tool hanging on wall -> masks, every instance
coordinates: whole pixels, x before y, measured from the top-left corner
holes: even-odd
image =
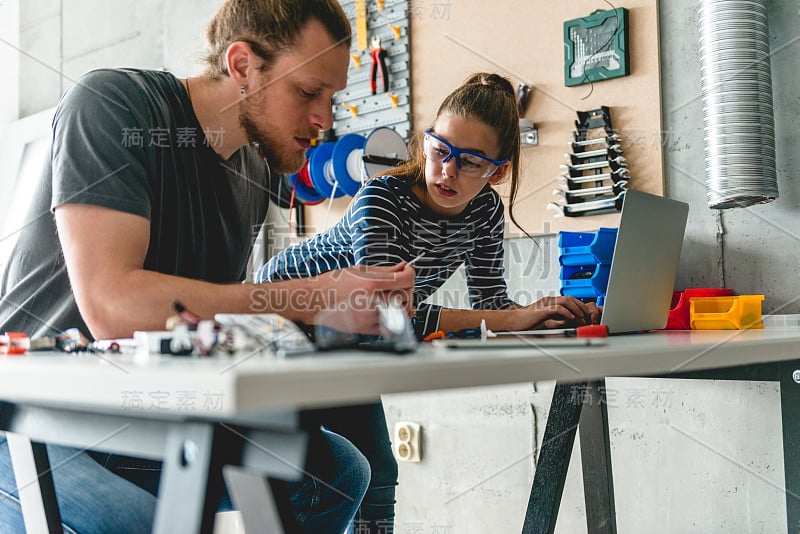
[[[367,48],[367,11],[366,0],[355,0],[355,18],[356,40],[355,38],[356,45],[359,50],[363,50]]]
[[[408,147],[403,139],[395,130],[383,127],[375,130],[367,137],[363,152],[362,183],[370,178],[381,174],[390,168],[401,164],[409,159]]]
[[[347,87],[333,97],[334,130],[339,137],[353,132],[365,136],[377,128],[388,127],[395,129],[405,140],[411,135],[410,23],[409,16],[410,3],[406,0],[385,0],[382,7],[372,0],[339,0],[348,16],[356,34],[350,48],[351,62],[347,78]]]
[[[377,35],[373,35],[371,42],[371,48],[370,53],[372,60],[370,75],[370,85],[372,94],[376,95],[376,75],[380,74],[382,85],[382,92],[386,92],[389,88],[389,74],[386,63],[387,52],[381,45],[381,38]]]
[[[594,110],[577,112],[578,119],[575,123],[576,129],[573,133],[573,139],[569,144],[573,152],[563,154],[569,162],[560,166],[562,173],[558,178],[559,188],[553,191],[554,196],[559,196],[561,201],[549,203],[547,207],[556,211],[557,216],[584,216],[620,211],[630,177],[626,159],[623,154],[620,135],[613,130],[609,108],[603,106]]]
[[[517,89],[516,100],[520,118],[519,122],[520,134],[520,142],[521,146],[529,146],[538,145],[538,132],[532,119],[522,118],[528,107],[532,91],[530,86],[524,83],[520,83]]]
[[[599,82],[608,79],[628,75],[630,71],[628,36],[628,10],[624,8],[616,8],[611,10],[597,10],[586,17],[565,21],[563,29],[565,58],[564,65],[565,85],[569,87],[589,83]]]
[[[408,157],[405,140],[411,134],[411,107],[409,2],[402,0],[369,1],[365,0],[339,0],[355,32],[350,49],[351,62],[348,72],[347,87],[332,98],[333,127],[327,131],[333,136],[315,141],[307,152],[307,161],[301,171],[290,176],[292,199],[308,205],[318,204],[330,200],[325,218],[327,222],[334,198],[357,193],[367,172],[365,168],[370,165],[372,171],[387,168]],[[365,150],[366,136],[377,130],[387,130],[399,137],[402,148],[386,151],[379,147],[375,156],[381,163],[362,161]],[[368,54],[371,61],[370,73],[361,66],[366,64]],[[298,226],[302,226],[302,211],[298,211]]]
[[[362,162],[366,138],[358,134],[347,134],[339,139],[335,144],[332,155],[332,168],[340,186],[344,193],[350,196],[355,196],[361,186]]]
[[[309,148],[306,152],[306,161],[298,172],[290,176],[292,187],[293,195],[304,204],[309,205],[313,205],[318,204],[325,200],[325,197],[317,192],[311,180],[309,171],[310,158],[316,148]]]
[[[359,134],[346,134],[337,140],[332,136],[325,137],[316,147],[309,148],[306,153],[307,159],[301,170],[286,178],[292,195],[305,204],[310,205],[317,204],[329,198],[338,198],[345,195],[355,196],[366,178],[372,176],[407,160],[409,155],[405,141],[396,131],[390,128],[383,127],[375,130],[366,138]]]
[[[292,180],[295,193],[299,199],[308,204],[313,204],[329,200],[328,209],[322,226],[326,225],[334,199],[347,195],[355,196],[365,181],[370,177],[407,160],[409,156],[406,143],[397,132],[389,128],[378,128],[370,134],[369,139],[359,134],[347,134],[334,141],[332,136],[327,136],[316,148],[307,150],[308,161]]]
[[[520,83],[518,87],[516,96],[516,100],[518,108],[519,115],[522,116],[524,115],[528,107],[531,94],[531,90],[530,86],[524,83]]]

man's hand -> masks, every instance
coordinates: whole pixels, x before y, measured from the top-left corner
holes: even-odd
[[[413,305],[414,269],[404,261],[394,266],[357,266],[325,273],[316,278],[313,290],[319,290],[324,296],[323,301],[327,303],[326,309],[319,310],[312,322],[330,327],[342,332],[368,334],[379,334],[379,316],[375,304],[396,301],[411,314]]]

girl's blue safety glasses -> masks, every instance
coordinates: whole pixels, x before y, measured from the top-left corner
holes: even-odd
[[[498,167],[506,163],[509,159],[494,160],[478,153],[471,151],[457,148],[445,140],[433,134],[431,129],[424,131],[423,150],[425,156],[438,163],[444,164],[454,157],[460,173],[474,178],[486,178],[494,174]]]

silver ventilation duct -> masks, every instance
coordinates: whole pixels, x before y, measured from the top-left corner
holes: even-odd
[[[700,55],[701,59],[701,87],[703,104],[704,138],[707,199],[710,208],[722,209],[769,202],[778,198],[770,52],[765,0],[699,0]]]

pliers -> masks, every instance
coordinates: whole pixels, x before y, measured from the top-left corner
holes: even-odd
[[[388,70],[386,64],[386,60],[387,54],[386,50],[381,47],[380,39],[376,34],[372,39],[370,54],[372,61],[370,73],[370,85],[372,94],[376,95],[376,75],[378,71],[380,71],[384,92],[388,90]]]

